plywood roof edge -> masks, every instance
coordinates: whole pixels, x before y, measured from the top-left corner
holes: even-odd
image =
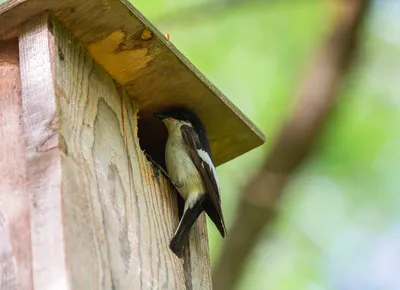
[[[180,52],[177,47],[164,36],[146,17],[127,0],[121,0],[132,13],[174,54],[180,62],[184,64],[189,70],[193,74],[223,103],[237,115],[260,139],[260,144],[263,144],[265,141],[265,136],[262,132],[258,126],[257,126],[236,106],[203,74],[191,63],[189,59]]]

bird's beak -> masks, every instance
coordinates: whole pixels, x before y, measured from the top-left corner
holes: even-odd
[[[161,114],[155,113],[154,113],[153,116],[161,120],[165,119],[167,117]]]

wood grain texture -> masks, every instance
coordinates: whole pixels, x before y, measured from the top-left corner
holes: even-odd
[[[27,178],[28,188],[31,199],[31,230],[34,289],[67,289],[68,273],[65,266],[66,262],[63,226],[61,186],[62,182],[61,160],[59,144],[57,107],[53,82],[51,51],[53,47],[48,35],[47,24],[47,15],[29,20],[22,28],[19,43],[20,55],[22,94],[24,122],[27,141]]]
[[[18,290],[17,271],[15,265],[15,256],[12,248],[10,234],[10,226],[2,212],[0,210],[0,290]]]
[[[203,212],[194,225],[189,235],[189,245],[184,252],[184,264],[186,283],[186,289],[203,290],[212,289],[211,266],[209,256],[209,248],[207,226],[205,213]]]
[[[29,207],[30,203],[26,185],[25,158],[25,142],[23,132],[22,119],[21,90],[17,40],[12,40],[0,43],[0,177],[0,245],[0,289],[32,289],[30,228]]]
[[[74,37],[82,41],[89,50],[93,58],[121,85],[127,90],[129,96],[140,106],[143,126],[158,134],[147,134],[143,129],[141,137],[144,146],[154,154],[160,153],[166,136],[163,126],[150,117],[150,113],[161,110],[172,105],[184,105],[193,110],[202,118],[206,125],[215,159],[217,165],[224,163],[262,144],[264,138],[261,132],[202,74],[138,11],[126,0],[89,0],[85,1],[75,0],[56,1],[50,0],[10,0],[0,5],[0,40],[19,34],[19,25],[34,15],[47,10],[53,11],[56,15],[72,33]],[[146,28],[145,37],[141,37]]]
[[[192,279],[191,274],[196,275],[196,279],[211,286],[209,269],[203,270],[209,258],[204,218],[199,225],[200,230],[193,232],[193,237],[199,237],[206,245],[199,245],[189,252],[190,256],[196,255],[205,262],[186,270],[186,265],[169,250],[168,245],[178,222],[176,193],[171,191],[168,184],[161,175],[156,178],[139,145],[137,121],[138,107],[126,93],[91,57],[85,48],[56,20],[46,14],[30,20],[22,30],[20,45],[23,87],[23,104],[28,137],[28,183],[32,198],[32,232],[35,288],[46,289],[58,282],[57,289],[186,289],[186,279]],[[52,275],[53,280],[46,278],[46,271]],[[43,240],[44,234],[50,235],[50,239]],[[199,285],[189,289],[205,289]]]

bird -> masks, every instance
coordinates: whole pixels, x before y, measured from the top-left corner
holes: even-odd
[[[170,242],[169,247],[176,256],[181,257],[184,246],[193,225],[202,212],[205,211],[217,228],[223,238],[227,235],[226,229],[221,206],[220,188],[213,159],[210,145],[205,126],[199,117],[192,111],[183,107],[173,107],[161,113],[152,114],[163,122],[168,132],[168,136],[165,148],[165,163],[167,171],[163,173],[171,182],[184,200],[184,204],[183,213],[176,230]]]

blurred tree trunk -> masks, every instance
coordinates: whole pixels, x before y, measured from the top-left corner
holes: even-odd
[[[308,158],[333,106],[341,80],[348,69],[350,63],[354,58],[363,19],[366,13],[369,0],[341,0],[336,2],[341,6],[337,9],[338,19],[329,36],[318,52],[299,88],[297,96],[297,102],[290,116],[282,128],[272,148],[261,169],[248,183],[239,202],[236,220],[230,230],[219,260],[213,273],[214,289],[223,290],[233,289],[239,279],[244,268],[248,257],[257,243],[262,233],[274,218],[277,204],[282,194],[284,186],[288,183],[293,172]]]

